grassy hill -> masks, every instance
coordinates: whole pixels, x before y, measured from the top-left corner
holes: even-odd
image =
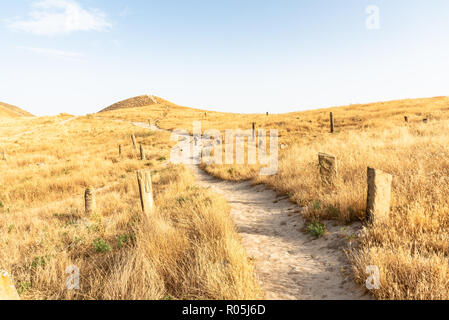
[[[51,117],[22,118],[5,120],[0,127],[0,151],[5,150],[8,156],[6,160],[0,160],[0,262],[0,269],[9,270],[22,299],[157,299],[259,299],[261,293],[253,271],[253,266],[241,244],[229,214],[229,207],[225,200],[208,190],[198,187],[192,173],[183,166],[167,164],[172,143],[167,132],[154,132],[134,126],[130,123],[98,118],[91,115],[74,119],[66,115]],[[146,219],[141,210],[135,171],[147,168],[151,173],[156,211]],[[65,285],[66,269],[75,265],[81,272],[81,290],[67,290]],[[96,191],[96,210],[91,215],[85,212],[83,199],[86,186],[93,186]],[[131,134],[135,135],[138,144],[144,146],[147,160],[140,160],[131,142]],[[120,144],[123,154],[118,154]]]
[[[136,97],[130,98],[116,103],[100,111],[101,112],[112,111],[120,109],[129,108],[135,108],[154,105],[158,104],[167,103],[169,102],[161,98],[151,95],[142,95]]]
[[[393,174],[392,198],[390,219],[367,227],[358,239],[358,246],[349,253],[355,277],[363,286],[366,279],[366,266],[379,266],[381,281],[381,289],[371,291],[379,299],[449,299],[449,284],[445,279],[449,278],[449,199],[447,192],[449,185],[449,97],[434,98],[412,99],[353,105],[285,114],[237,114],[214,112],[166,104],[156,104],[139,108],[119,109],[101,116],[137,121],[158,120],[158,126],[167,129],[182,128],[191,132],[193,121],[201,121],[202,130],[217,129],[223,133],[225,129],[250,129],[254,121],[257,128],[279,130],[279,144],[284,146],[279,151],[279,170],[274,176],[259,176],[259,165],[211,164],[202,164],[203,169],[222,179],[237,180],[251,179],[256,183],[262,183],[289,196],[291,200],[309,208],[302,215],[310,222],[333,219],[344,225],[355,220],[364,220],[365,214],[368,166]],[[322,189],[317,166],[317,157],[319,152],[329,153],[337,157],[339,172],[335,189],[330,192]],[[331,134],[329,128],[329,112],[335,115],[335,133]]]
[[[34,115],[15,106],[0,102],[0,118],[9,118],[26,117],[30,117],[34,116]]]

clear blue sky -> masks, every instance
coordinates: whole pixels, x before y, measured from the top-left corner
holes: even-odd
[[[56,114],[62,112],[77,114],[92,113],[117,101],[140,94],[153,94],[183,105],[230,112],[288,112],[329,106],[403,98],[449,95],[449,0],[344,0],[278,0],[274,1],[252,0],[177,0],[10,0],[0,2],[0,101],[18,105],[37,115]],[[369,15],[365,10],[371,4],[379,7],[380,29],[367,29],[366,21]]]

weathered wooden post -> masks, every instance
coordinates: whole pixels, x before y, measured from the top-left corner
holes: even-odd
[[[330,112],[330,132],[333,133],[334,133],[334,121],[333,112]]]
[[[322,183],[323,186],[327,187],[331,187],[335,186],[335,184],[337,176],[337,162],[335,157],[334,156],[322,153],[319,153],[318,157],[319,161],[320,174]]]
[[[137,146],[136,139],[134,134],[132,134],[131,137],[134,149],[137,150]]]
[[[406,123],[408,123],[408,119],[409,121],[408,116],[404,116],[404,119]]]
[[[118,147],[119,147],[119,157],[123,156],[122,155],[122,146],[120,143]]]
[[[367,177],[368,182],[367,205],[366,210],[367,218],[369,222],[373,222],[377,220],[388,218],[390,211],[391,191],[391,187],[393,176],[380,170],[379,170],[368,167]]]
[[[7,160],[7,158],[5,150],[3,148],[2,153],[2,160],[5,161]]]
[[[140,145],[140,160],[142,160],[142,161],[146,160],[145,154],[144,151],[143,145]]]
[[[89,186],[85,191],[85,213],[89,215],[93,214],[95,212],[96,208],[95,190],[94,189],[92,186]]]
[[[138,170],[137,173],[137,178],[139,189],[140,198],[142,210],[148,217],[154,210],[154,206],[152,186],[151,176],[150,171],[146,170]]]
[[[3,270],[0,270],[0,300],[7,301],[16,300],[20,300],[20,298],[15,287],[13,282],[11,278],[7,272]]]
[[[252,125],[252,138],[254,142],[256,135],[256,131],[255,129],[256,123],[253,122]]]

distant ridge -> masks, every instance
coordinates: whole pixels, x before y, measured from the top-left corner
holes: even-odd
[[[127,99],[114,104],[100,111],[101,112],[111,111],[114,110],[126,108],[131,108],[142,107],[151,105],[164,103],[168,103],[168,101],[153,95],[143,95],[139,96]]]
[[[24,117],[34,117],[34,115],[20,108],[6,103],[0,102],[0,118],[5,118],[5,117],[9,118]]]

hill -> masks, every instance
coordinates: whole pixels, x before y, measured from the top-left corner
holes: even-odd
[[[6,103],[0,102],[0,117],[3,118],[7,118],[26,117],[33,117],[34,115],[15,106]]]
[[[363,286],[367,277],[365,271],[368,266],[375,266],[379,268],[381,283],[380,289],[370,291],[378,299],[449,299],[448,269],[449,199],[447,195],[449,168],[448,128],[449,124],[449,97],[435,97],[419,99],[408,99],[337,107],[285,114],[235,114],[206,111],[173,105],[165,106],[157,105],[119,110],[101,115],[106,119],[110,117],[131,121],[143,121],[159,119],[158,126],[164,129],[182,128],[191,132],[194,121],[201,121],[202,130],[216,129],[223,133],[227,129],[250,129],[254,122],[257,129],[277,129],[279,133],[279,153],[277,173],[271,176],[260,176],[257,166],[245,164],[201,164],[204,170],[220,179],[237,180],[253,179],[253,183],[266,185],[278,192],[285,194],[294,202],[308,209],[300,213],[310,226],[319,225],[328,219],[337,220],[343,225],[366,219],[367,167],[372,167],[393,175],[391,210],[388,219],[368,225],[358,234],[347,234],[348,238],[358,242],[348,253],[355,280]],[[338,173],[333,191],[323,189],[317,167],[319,152],[335,155],[338,163]],[[335,132],[331,135],[329,127],[329,112],[334,114]]]
[[[113,111],[118,109],[133,108],[148,106],[154,105],[157,104],[167,103],[168,101],[153,95],[143,95],[139,96],[127,99],[114,104],[100,111],[100,113],[102,112]]]

